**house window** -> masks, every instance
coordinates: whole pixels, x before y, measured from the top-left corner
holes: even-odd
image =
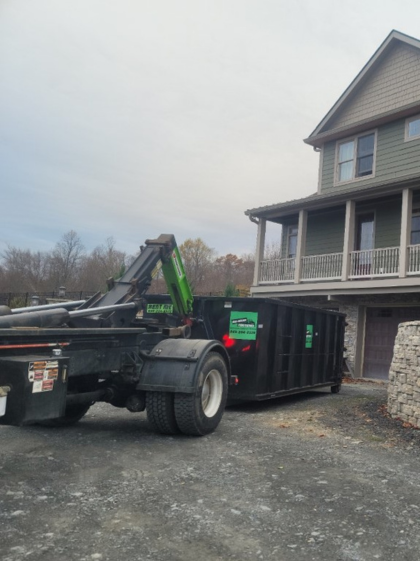
[[[338,182],[345,182],[371,175],[373,175],[375,147],[375,142],[376,136],[374,132],[369,134],[356,137],[341,143],[338,146],[338,165],[337,176]]]
[[[368,214],[359,215],[357,218],[356,242],[355,247],[357,254],[356,254],[354,263],[356,274],[360,276],[366,276],[370,275],[371,271],[374,242],[375,220],[374,213],[366,213]]]
[[[356,246],[356,250],[361,251],[371,251],[374,247],[374,213],[369,213],[367,214],[359,215],[357,221],[357,229]]]
[[[411,225],[411,235],[410,244],[412,245],[416,245],[420,244],[420,211],[416,210],[413,214],[412,216]]]
[[[288,258],[292,258],[296,257],[297,245],[298,227],[297,225],[293,225],[288,227],[287,250],[287,254]]]
[[[411,140],[419,139],[420,137],[420,116],[415,116],[417,117],[413,117],[406,120],[405,139],[406,141]]]

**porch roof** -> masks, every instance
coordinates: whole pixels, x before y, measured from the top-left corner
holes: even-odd
[[[363,184],[348,188],[325,193],[316,193],[303,198],[246,210],[244,214],[252,218],[263,218],[273,222],[279,222],[281,218],[289,216],[298,213],[301,209],[312,210],[326,208],[344,204],[348,200],[353,200],[357,201],[364,200],[386,196],[401,192],[403,188],[420,188],[420,180],[418,174],[414,175],[406,175],[404,179],[400,178],[397,183],[394,179],[382,182],[378,185],[373,187],[367,187]]]

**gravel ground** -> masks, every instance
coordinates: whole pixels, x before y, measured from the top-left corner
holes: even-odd
[[[418,560],[420,556],[420,485],[419,470],[420,432],[385,416],[386,386],[382,384],[356,383],[344,384],[340,395],[319,391],[281,399],[228,408],[217,431],[206,438],[166,437],[150,433],[144,413],[136,415],[104,405],[95,405],[78,426],[62,429],[0,427],[0,561],[87,561],[96,560],[111,561],[152,559],[157,561],[238,560],[274,559],[279,560]]]

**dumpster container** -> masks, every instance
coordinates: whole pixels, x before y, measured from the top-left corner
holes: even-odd
[[[339,392],[342,379],[345,315],[337,312],[299,305],[272,298],[245,298],[203,297],[195,296],[193,314],[196,319],[192,327],[192,338],[215,339],[223,343],[230,357],[232,374],[237,378],[236,383],[229,388],[229,402],[268,399],[321,387],[330,387],[333,392]],[[154,306],[163,314],[159,319],[163,320],[165,297],[160,295],[147,295],[148,305],[155,303],[163,307]],[[153,313],[149,317],[157,318],[160,314]],[[155,309],[150,305],[149,310]]]
[[[339,390],[342,377],[345,316],[336,312],[292,304],[276,299],[242,298],[198,297],[194,300],[194,316],[202,319],[193,327],[192,336],[213,338],[222,341],[230,356],[232,373],[237,379],[237,384],[232,386],[229,391],[229,401],[262,400],[324,386],[330,386],[335,393]]]

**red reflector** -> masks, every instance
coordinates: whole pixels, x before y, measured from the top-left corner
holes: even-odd
[[[223,343],[226,348],[230,348],[234,346],[236,342],[235,340],[230,338],[227,333],[226,335],[225,333],[222,338]]]
[[[251,349],[251,345],[248,345],[242,349],[241,352],[246,352],[250,350]]]
[[[239,378],[237,376],[235,379],[235,384],[236,386],[239,382]]]

